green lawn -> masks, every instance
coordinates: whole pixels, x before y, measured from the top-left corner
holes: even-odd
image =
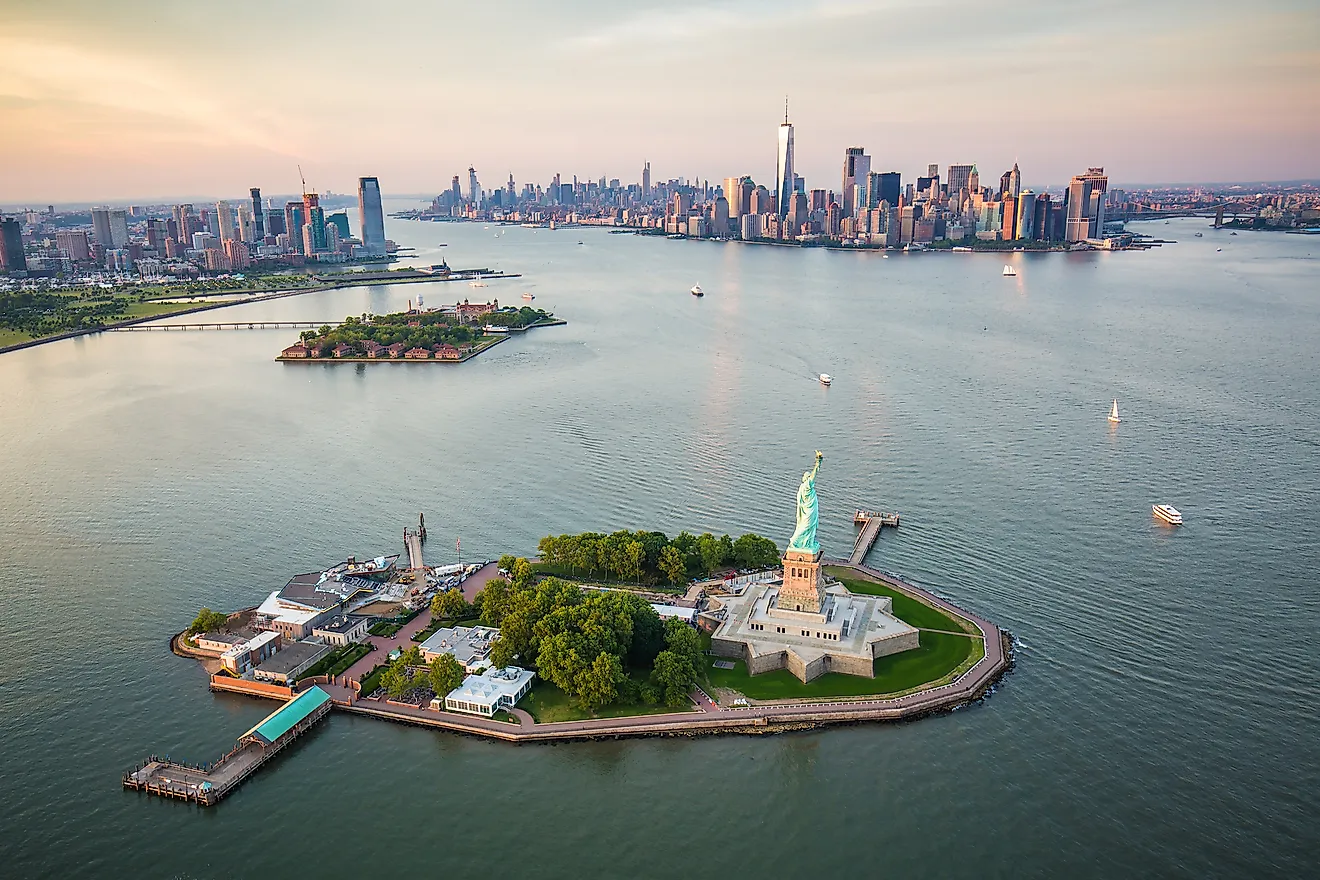
[[[0,347],[26,342],[32,339],[31,335],[24,331],[0,328]]]
[[[587,720],[595,718],[612,718],[683,711],[683,707],[677,709],[660,705],[625,705],[621,704],[606,706],[593,713],[586,712],[575,705],[569,695],[550,682],[538,680],[525,698],[517,706],[527,711],[539,723]]]
[[[360,694],[364,697],[375,691],[380,685],[380,679],[384,671],[389,668],[388,663],[377,665],[373,670],[360,680],[361,687]]]
[[[355,662],[370,653],[372,649],[369,644],[356,643],[337,648],[310,667],[299,676],[298,680],[320,675],[326,675],[335,676],[348,669]]]
[[[894,615],[910,625],[920,629],[930,629],[948,632],[975,632],[975,630],[943,612],[888,586],[874,581],[858,579],[851,570],[826,565],[825,572],[838,580],[852,592],[861,594],[887,596],[892,598]]]
[[[805,685],[786,670],[782,669],[753,676],[748,675],[743,660],[737,660],[734,670],[714,669],[713,662],[719,657],[707,657],[706,676],[711,687],[734,690],[754,700],[892,695],[914,690],[946,678],[965,663],[969,665],[984,656],[984,645],[980,639],[951,633],[922,631],[919,648],[880,658],[874,661],[875,679],[828,672]]]

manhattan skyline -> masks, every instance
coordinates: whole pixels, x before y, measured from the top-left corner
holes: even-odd
[[[351,192],[364,167],[388,181],[387,193],[436,192],[455,169],[474,164],[489,177],[547,180],[557,172],[635,180],[645,159],[659,179],[748,173],[772,181],[777,158],[765,145],[766,121],[782,115],[785,93],[791,98],[796,174],[822,180],[837,176],[838,157],[849,145],[866,144],[878,165],[911,173],[932,161],[1030,169],[1032,185],[1063,185],[1080,166],[1104,163],[1126,184],[1300,179],[1320,176],[1309,144],[1319,138],[1320,14],[1305,3],[1274,0],[1243,8],[1225,4],[1108,4],[1089,13],[1026,1],[1009,4],[868,2],[671,4],[623,8],[588,2],[553,10],[526,3],[487,8],[385,4],[367,15],[353,3],[290,4],[249,17],[239,1],[232,16],[213,16],[202,3],[102,5],[68,0],[33,6],[4,0],[0,52],[0,203],[136,200],[207,194],[239,196],[257,179],[285,192],[297,162],[316,189]],[[292,48],[311,59],[314,73],[293,88],[271,65]]]

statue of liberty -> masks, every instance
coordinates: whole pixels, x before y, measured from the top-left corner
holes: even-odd
[[[797,495],[797,519],[796,528],[788,544],[788,549],[803,551],[814,555],[820,551],[816,535],[818,520],[818,503],[815,487],[815,481],[823,456],[819,449],[815,454],[815,463],[813,468],[804,474]]]

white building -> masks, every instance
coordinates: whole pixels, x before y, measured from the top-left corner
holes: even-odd
[[[490,717],[497,711],[511,708],[530,690],[535,674],[516,665],[497,670],[490,669],[480,675],[468,675],[460,687],[452,691],[444,698],[443,708],[448,711],[478,714]],[[431,702],[431,708],[437,710],[441,709],[441,700],[437,697]]]
[[[470,674],[490,666],[489,656],[491,642],[500,635],[498,629],[484,626],[439,628],[421,644],[420,650],[425,661],[429,663],[442,654],[451,654]]]
[[[246,675],[254,666],[263,662],[279,651],[281,647],[282,636],[277,632],[265,631],[249,640],[239,642],[226,649],[221,656],[221,664],[222,668],[238,676]]]
[[[695,625],[697,614],[696,607],[684,607],[676,605],[657,603],[650,603],[661,619],[678,618],[691,625]]]
[[[313,629],[313,635],[322,639],[325,643],[338,646],[342,646],[361,641],[366,638],[369,622],[367,617],[348,616],[333,619],[317,625]]]

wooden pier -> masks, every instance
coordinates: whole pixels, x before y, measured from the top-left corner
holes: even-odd
[[[332,706],[331,698],[326,692],[314,686],[286,703],[243,735],[231,751],[212,764],[198,765],[175,761],[167,757],[151,756],[122,776],[122,784],[126,788],[209,806],[218,802],[267,761],[328,714]]]
[[[857,509],[854,518],[854,525],[862,527],[849,558],[849,563],[855,565],[861,564],[879,536],[882,528],[886,526],[896,528],[899,524],[899,513],[886,513]]]

